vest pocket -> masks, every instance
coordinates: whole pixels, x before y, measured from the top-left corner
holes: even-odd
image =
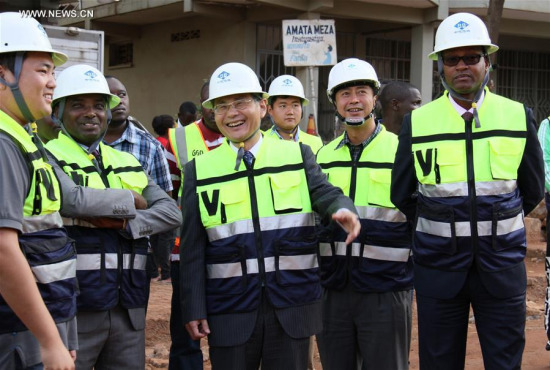
[[[497,203],[493,205],[492,226],[491,234],[492,238],[492,246],[493,250],[498,251],[516,247],[526,247],[526,240],[524,218],[523,212],[522,199],[518,198],[510,201]]]
[[[320,281],[319,272],[319,254],[318,239],[314,236],[303,238],[293,238],[276,240],[274,244],[275,252],[275,272],[278,285],[283,286],[291,286],[310,283],[314,283]]]
[[[456,143],[447,143],[443,146],[436,149],[436,167],[437,175],[440,180],[436,183],[444,182],[442,183],[459,182],[466,180],[466,165],[465,160],[466,156],[465,151],[465,147],[463,142],[458,142]]]
[[[303,209],[301,197],[301,192],[299,188],[302,180],[299,172],[284,172],[286,173],[271,174],[269,175],[270,185],[272,196],[274,211],[277,214],[283,214],[287,213],[298,212]]]
[[[490,166],[493,179],[517,179],[517,171],[522,158],[523,145],[518,139],[504,138],[499,138],[497,139],[489,140]]]
[[[206,285],[206,293],[210,295],[237,295],[245,292],[247,285],[247,267],[244,246],[235,246],[222,249],[222,251],[218,251],[211,247],[206,253],[206,270],[207,274]]]
[[[457,246],[454,211],[452,207],[439,204],[433,204],[428,206],[418,202],[415,224],[415,241],[423,246],[420,250],[418,247],[415,251],[415,258],[420,259],[424,256],[432,255],[434,253],[442,253],[448,255],[454,255],[457,251]]]
[[[368,194],[367,196],[368,200],[368,204],[374,205],[378,205],[384,207],[395,208],[390,199],[391,171],[392,170],[386,169],[381,170],[373,169],[369,171]]]
[[[350,168],[331,168],[327,174],[327,178],[330,183],[335,186],[341,189],[345,195],[349,195],[351,178],[350,175]]]

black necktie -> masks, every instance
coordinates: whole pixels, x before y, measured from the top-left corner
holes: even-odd
[[[92,161],[94,165],[98,170],[101,173],[103,169],[102,159],[100,154],[98,150],[96,149],[90,154],[94,157],[89,159],[93,160]]]
[[[249,151],[245,151],[243,157],[247,169],[251,169],[254,161],[254,155]]]
[[[470,123],[471,123],[474,117],[474,115],[470,112],[466,111],[462,116],[465,122]]]

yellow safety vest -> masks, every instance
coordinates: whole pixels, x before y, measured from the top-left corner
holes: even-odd
[[[317,301],[321,294],[318,272],[318,244],[314,234],[314,220],[300,145],[288,141],[264,140],[260,147],[252,170],[247,170],[243,160],[238,171],[234,170],[236,159],[236,153],[227,142],[215,150],[196,158],[197,193],[201,220],[208,236],[208,245],[206,249],[207,274],[206,278],[207,306],[208,314],[250,311],[256,308],[260,301],[261,287],[265,286],[271,302],[275,307],[288,307]]]
[[[20,149],[29,167],[30,184],[23,207],[23,233],[18,236],[19,244],[27,260],[37,282],[40,293],[53,319],[58,323],[65,322],[73,318],[76,313],[76,302],[77,288],[75,272],[76,264],[76,257],[73,243],[68,237],[66,232],[62,227],[62,221],[59,211],[61,203],[61,198],[58,180],[51,166],[45,159],[45,154],[40,151],[27,131],[4,112],[0,110],[0,130],[10,137]],[[0,333],[13,332],[26,330],[27,329],[0,295]]]
[[[491,93],[486,89],[484,101],[478,111],[482,124],[480,128],[464,121],[452,106],[447,93],[439,99],[412,112],[411,118],[412,142],[412,152],[416,174],[419,183],[417,217],[415,229],[414,255],[415,263],[432,268],[453,271],[466,271],[474,260],[473,255],[477,255],[476,261],[483,270],[494,271],[512,267],[523,261],[526,246],[521,195],[517,187],[517,172],[523,156],[527,127],[526,114],[522,104]]]
[[[353,200],[358,212],[362,225],[361,233],[348,249],[345,243],[346,233],[342,230],[324,230],[321,242],[321,265],[323,285],[329,288],[342,289],[347,281],[349,267],[352,271],[352,281],[354,289],[363,292],[372,292],[406,290],[412,288],[412,262],[410,258],[410,231],[404,214],[395,208],[390,199],[391,172],[397,146],[397,137],[382,126],[381,131],[362,151],[358,162],[353,161],[348,145],[337,148],[343,138],[344,134],[324,146],[317,154],[317,161],[332,184],[341,188],[344,194]]]

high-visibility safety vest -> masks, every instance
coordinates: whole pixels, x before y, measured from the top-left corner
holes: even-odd
[[[172,147],[178,168],[181,170],[181,183],[183,184],[184,167],[187,162],[200,155],[204,154],[210,150],[205,141],[199,126],[200,119],[186,126],[173,129],[169,129],[168,135],[171,147]],[[179,249],[180,248],[179,241],[180,236],[178,231],[175,245],[171,252],[170,260],[174,262],[179,262],[180,258]],[[183,189],[183,185],[179,187],[178,204],[181,208],[181,197]]]
[[[18,238],[20,246],[31,268],[43,300],[55,322],[60,323],[71,320],[76,315],[76,297],[77,293],[76,272],[76,255],[73,242],[68,236],[59,213],[61,199],[58,181],[51,167],[45,160],[30,136],[24,128],[0,110],[0,130],[12,139],[15,144],[19,147],[27,162],[30,176],[30,185],[23,209],[23,229]],[[0,333],[16,332],[26,330],[25,326],[6,303],[0,295]]]
[[[313,153],[316,154],[323,145],[323,143],[320,137],[306,133],[298,128],[299,132],[298,138],[298,142],[300,142],[307,145],[311,148]],[[269,138],[274,138],[280,140],[280,137],[270,129],[264,132],[264,137]]]
[[[411,116],[412,146],[416,176],[419,183],[417,213],[413,246],[415,264],[447,271],[467,271],[475,259],[478,267],[485,271],[496,271],[511,268],[522,262],[526,251],[526,240],[521,197],[517,185],[517,174],[525,147],[527,123],[524,107],[519,103],[491,93],[486,89],[483,103],[478,111],[482,127],[477,128],[471,123],[466,124],[449,101],[448,93],[430,104],[413,111]]]
[[[317,155],[317,161],[328,177],[329,182],[342,189],[343,193],[352,199],[357,209],[362,227],[360,234],[350,245],[345,245],[346,233],[343,229],[322,229],[320,248],[322,285],[328,288],[341,290],[345,287],[349,277],[354,290],[361,292],[381,292],[405,290],[412,288],[411,232],[404,214],[395,208],[390,199],[391,172],[398,141],[396,136],[382,128],[378,135],[362,151],[358,161],[353,161],[347,144],[335,150],[343,138],[344,134],[321,148]]]
[[[207,313],[214,314],[252,311],[259,306],[262,287],[265,287],[267,296],[274,307],[282,308],[311,303],[320,300],[321,288],[319,282],[318,243],[314,235],[315,218],[312,211],[307,182],[300,145],[286,141],[264,140],[260,147],[252,170],[246,169],[244,160],[235,172],[236,153],[227,142],[205,155],[195,158],[197,183],[196,188],[199,204],[201,221],[206,230],[208,241],[206,249],[206,283]]]
[[[77,275],[80,291],[77,302],[79,311],[97,311],[111,309],[119,303],[125,308],[145,307],[148,297],[148,280],[146,274],[146,265],[148,242],[147,238],[133,240],[123,237],[117,230],[98,228],[82,220],[64,218],[64,222],[69,234],[76,241],[77,259]],[[128,153],[119,151],[101,143],[98,145],[102,161],[100,173],[86,152],[77,143],[62,133],[59,138],[48,142],[47,147],[56,158],[61,168],[74,180],[76,184],[98,189],[112,188],[133,190],[140,194],[147,185],[148,179],[137,159]]]
[[[209,151],[209,149],[204,139],[199,126],[199,120],[186,126],[173,129],[169,129],[169,141],[174,151],[178,168],[183,169],[186,163],[192,159]]]

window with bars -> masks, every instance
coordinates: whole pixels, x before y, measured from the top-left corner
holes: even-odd
[[[117,43],[109,45],[109,67],[129,67],[133,66],[133,43],[129,42],[124,43]]]

